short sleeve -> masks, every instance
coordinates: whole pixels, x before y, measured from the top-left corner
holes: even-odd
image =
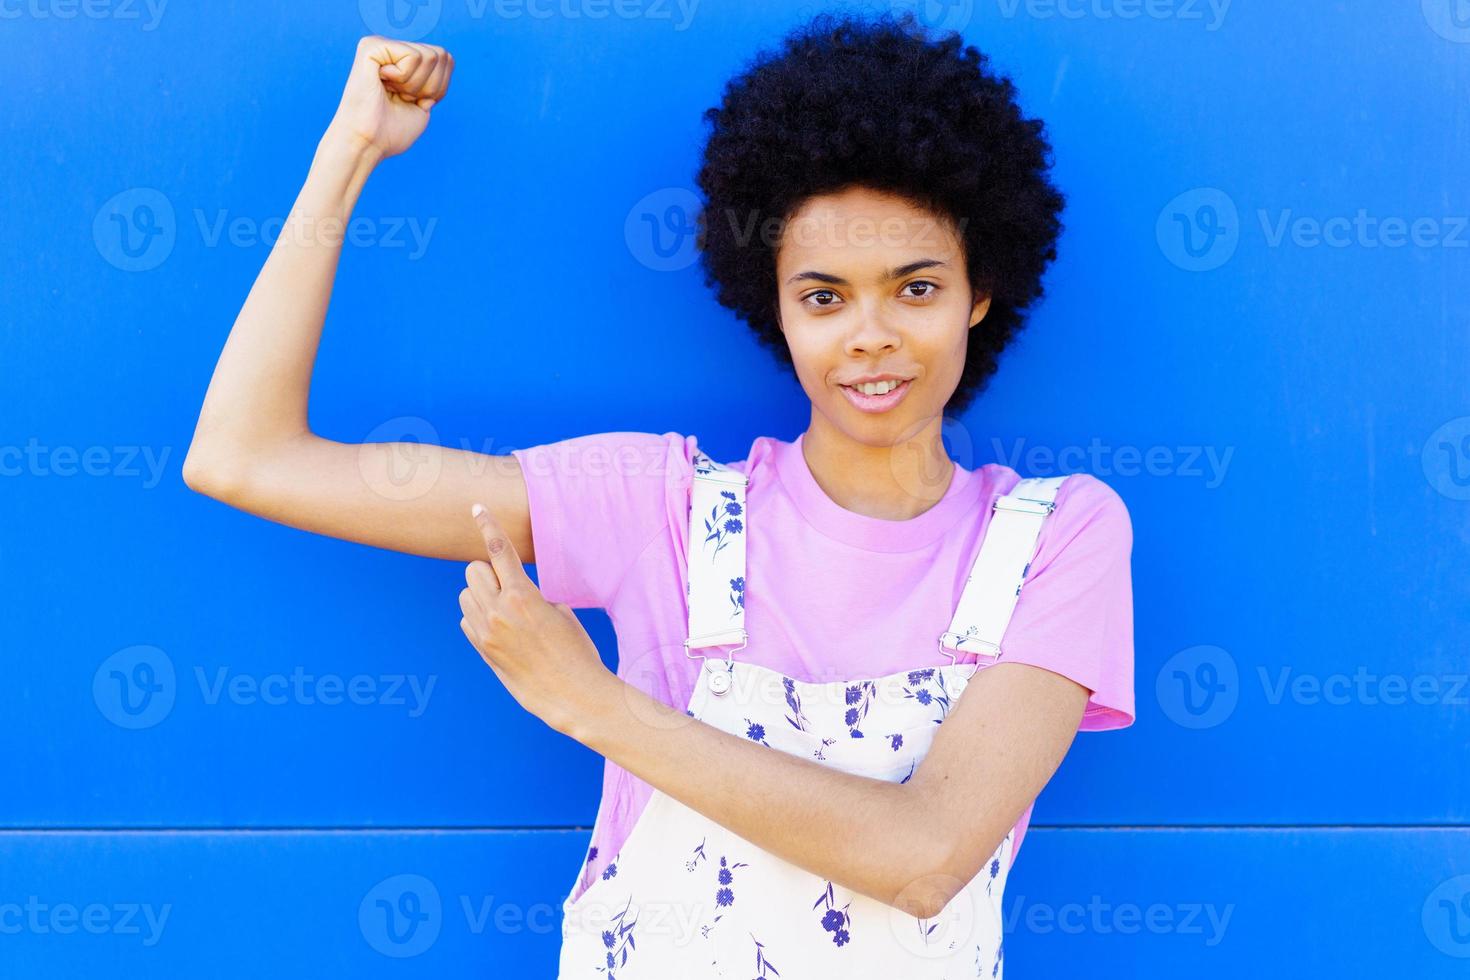
[[[519,461],[526,486],[537,577],[541,592],[550,602],[564,602],[575,608],[607,608],[644,548],[669,528],[671,491],[678,489],[694,438],[673,432],[661,434],[620,431],[581,436],[509,452]]]
[[[1127,727],[1134,721],[1134,665],[1131,569],[1132,532],[1130,515],[1120,496],[1107,484],[1087,473],[1071,474],[1058,491],[1055,510],[1043,523],[1034,557],[1001,644],[1003,661],[1028,663],[1067,676],[1091,691],[1078,731],[1096,731]]]

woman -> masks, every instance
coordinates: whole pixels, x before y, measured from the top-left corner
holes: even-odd
[[[184,470],[190,487],[276,521],[385,548],[467,561],[461,629],[520,705],[607,758],[601,807],[584,862],[564,902],[562,977],[1000,977],[1002,961],[1001,895],[1036,799],[1079,731],[1124,727],[1133,721],[1130,518],[1117,493],[1091,475],[1029,480],[1000,463],[969,470],[951,461],[941,440],[943,416],[963,411],[993,373],[1054,257],[1063,197],[1047,180],[1049,148],[1040,122],[1021,116],[1011,84],[955,35],[932,40],[909,17],[868,20],[820,16],[753,63],[705,116],[712,126],[698,180],[706,202],[698,240],[710,285],[794,373],[812,403],[807,428],[791,442],[762,435],[741,462],[710,460],[692,434],[612,432],[490,456],[421,445],[436,480],[412,494],[386,492],[398,444],[345,445],[315,436],[305,422],[311,371],[339,248],[309,236],[311,218],[345,221],[375,163],[410,146],[447,90],[454,59],[437,47],[366,37],[291,217],[251,291],[217,365]],[[570,608],[607,608],[619,637],[619,669],[609,673]],[[537,564],[539,589],[521,563]]]

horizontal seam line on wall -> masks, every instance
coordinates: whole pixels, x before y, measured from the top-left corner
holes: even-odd
[[[589,826],[565,825],[515,826],[265,826],[79,826],[0,827],[0,835],[37,834],[148,834],[177,833],[200,834],[409,834],[584,832],[594,829]],[[1126,831],[1278,831],[1323,830],[1359,831],[1396,830],[1470,830],[1470,823],[1406,823],[1402,824],[1172,824],[1090,825],[1032,824],[1026,832],[1054,830],[1099,832]]]

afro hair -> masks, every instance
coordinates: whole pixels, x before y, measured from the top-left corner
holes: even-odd
[[[966,363],[945,411],[961,413],[994,375],[1000,355],[1024,323],[1026,308],[1043,295],[1042,274],[1055,257],[1064,197],[1047,179],[1051,152],[1042,121],[1022,116],[1012,80],[989,69],[989,59],[954,32],[932,38],[907,10],[896,18],[886,11],[874,20],[849,13],[821,13],[786,36],[778,53],[762,52],[726,86],[721,103],[702,114],[711,127],[696,181],[704,196],[697,241],[707,281],[718,302],[742,318],[787,367],[794,367],[780,325],[775,260],[779,236],[750,235],[756,217],[785,225],[808,197],[857,185],[896,194],[948,220],[964,242],[969,282],[978,295],[992,296],[986,318],[969,332]]]

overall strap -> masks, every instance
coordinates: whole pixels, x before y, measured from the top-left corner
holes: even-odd
[[[1022,479],[1011,492],[995,499],[991,519],[948,630],[939,636],[939,649],[955,660],[945,644],[958,651],[971,650],[999,658],[1001,654],[1000,642],[1012,615],[1032,559],[1043,522],[1054,510],[1056,493],[1067,475],[1052,477]]]
[[[691,649],[734,643],[745,644],[746,504],[747,476],[713,460],[696,448],[690,502],[687,594],[690,632],[684,647]]]

